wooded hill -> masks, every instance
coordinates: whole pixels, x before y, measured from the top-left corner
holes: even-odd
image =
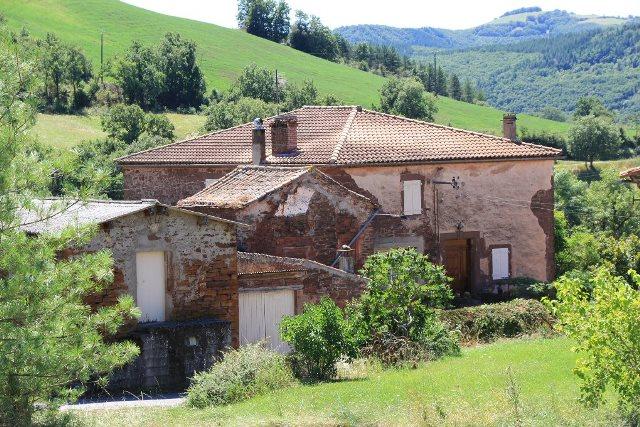
[[[311,78],[321,94],[333,94],[345,104],[358,104],[368,107],[379,102],[379,90],[384,81],[382,77],[340,64],[330,62],[251,35],[239,30],[225,28],[211,24],[158,14],[114,0],[36,0],[25,2],[18,0],[1,0],[0,13],[4,14],[10,27],[18,31],[25,28],[35,36],[42,37],[48,32],[53,32],[63,41],[77,45],[82,48],[94,64],[94,70],[99,70],[100,58],[100,33],[104,32],[105,60],[121,53],[136,39],[147,45],[157,44],[166,32],[176,32],[197,43],[198,60],[205,74],[207,90],[228,88],[245,66],[253,63],[276,70],[284,80],[300,83]],[[469,104],[439,96],[436,122],[472,130],[500,134],[501,111],[492,108]],[[568,125],[531,116],[521,115],[519,125],[535,132],[566,133]]]

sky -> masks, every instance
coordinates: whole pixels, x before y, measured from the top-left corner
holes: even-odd
[[[400,27],[422,27],[426,26],[451,29],[459,29],[470,28],[487,22],[509,10],[527,6],[538,6],[545,10],[561,9],[580,14],[592,14],[617,16],[640,15],[640,0],[481,0],[455,1],[411,0],[375,1],[367,0],[287,0],[293,10],[301,9],[307,13],[319,16],[324,24],[334,28],[345,25],[362,24],[381,24]],[[236,27],[235,17],[237,10],[236,0],[123,0],[127,3],[162,13],[208,22],[227,27]]]

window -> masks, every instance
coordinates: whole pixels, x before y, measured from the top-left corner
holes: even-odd
[[[505,247],[499,248],[492,248],[492,279],[497,280],[509,278],[509,258],[510,254],[509,248]]]
[[[219,180],[217,179],[205,179],[204,183],[206,188],[213,184],[217,182]]]
[[[403,183],[403,190],[404,198],[403,202],[404,212],[405,215],[416,215],[422,213],[422,182],[419,180],[404,180]]]

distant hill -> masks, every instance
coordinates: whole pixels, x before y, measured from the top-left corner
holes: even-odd
[[[431,28],[411,29],[371,26],[344,27],[335,30],[351,41],[365,41],[376,44],[392,45],[413,57],[431,61],[436,52],[438,62],[445,70],[476,82],[485,93],[490,105],[510,111],[535,113],[547,106],[553,106],[571,114],[578,97],[592,95],[600,97],[608,107],[619,113],[619,119],[624,120],[640,112],[640,19],[597,16],[584,16],[558,10],[546,12],[534,7],[508,12],[488,23],[468,30],[443,30]]]
[[[346,104],[358,104],[368,107],[379,102],[379,90],[385,79],[379,76],[318,58],[279,44],[256,37],[239,30],[225,28],[211,24],[155,13],[114,0],[0,0],[0,13],[6,16],[9,26],[17,30],[25,28],[36,36],[43,36],[48,32],[55,32],[62,40],[81,46],[98,69],[100,54],[100,32],[104,31],[106,59],[125,50],[134,39],[146,44],[156,44],[166,32],[177,32],[197,42],[199,62],[204,70],[208,88],[226,89],[236,78],[244,67],[254,62],[261,66],[276,69],[283,78],[292,81],[301,82],[305,79],[312,79],[322,94],[334,94]],[[474,105],[442,97],[438,99],[439,112],[435,118],[438,123],[484,132],[497,134],[501,132],[500,120],[502,112],[493,108]],[[518,123],[532,131],[566,134],[569,125],[522,114]],[[49,124],[63,126],[74,119],[67,116],[50,117]],[[88,121],[83,125],[96,126],[95,121]],[[76,137],[81,138],[87,132],[78,132]],[[77,141],[75,134],[70,134],[70,140]],[[197,129],[184,129],[186,134]]]
[[[519,9],[506,13],[490,22],[473,28],[461,30],[450,30],[431,27],[415,28],[399,28],[380,25],[356,25],[339,27],[335,31],[351,42],[366,42],[374,44],[393,46],[405,54],[411,54],[423,48],[457,49],[498,44],[509,44],[529,39],[539,38],[551,35],[572,33],[602,28],[607,26],[624,24],[633,18],[626,18],[585,15],[579,15],[560,10],[544,11],[537,7]]]

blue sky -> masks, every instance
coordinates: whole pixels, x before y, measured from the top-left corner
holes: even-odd
[[[325,24],[333,28],[344,25],[355,24],[380,24],[407,27],[417,27],[428,26],[455,29],[469,28],[489,21],[507,11],[520,7],[537,5],[545,10],[562,9],[581,14],[591,14],[621,16],[635,15],[640,17],[640,0],[506,0],[435,1],[429,0],[394,0],[390,2],[357,0],[287,0],[293,9],[300,9],[320,17]],[[228,27],[235,27],[236,0],[124,0],[128,3],[159,12],[212,23]]]

